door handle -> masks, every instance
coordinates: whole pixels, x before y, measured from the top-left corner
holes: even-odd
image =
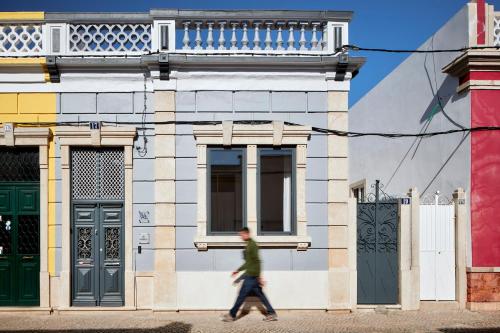
[[[22,259],[32,259],[35,257],[31,256],[23,256]]]

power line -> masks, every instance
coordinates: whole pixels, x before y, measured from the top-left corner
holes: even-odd
[[[455,134],[456,133],[471,133],[476,132],[499,131],[500,126],[483,126],[467,128],[460,128],[442,131],[413,133],[395,133],[373,132],[342,131],[312,126],[311,130],[316,133],[327,134],[344,137],[350,137],[354,138],[371,136],[369,137],[400,138],[426,138],[435,136]],[[145,122],[141,121],[137,122],[129,121],[100,121],[102,125],[116,126],[121,125],[139,125],[138,130],[150,129],[154,130],[154,127],[147,128],[146,125],[217,125],[222,124],[222,120],[214,121],[167,121]],[[76,122],[24,122],[15,124],[22,127],[31,126],[76,126],[74,127],[89,126],[90,121]],[[233,124],[240,124],[255,125],[270,124],[274,120],[233,120]],[[285,125],[294,126],[303,126],[300,124],[289,122],[284,122]]]
[[[352,51],[363,51],[374,52],[397,53],[444,53],[465,52],[471,50],[482,50],[489,49],[500,50],[500,45],[494,46],[477,46],[467,47],[452,49],[433,49],[429,50],[409,49],[396,49],[374,48],[369,48],[357,46],[355,45],[347,44],[335,50],[339,52]]]

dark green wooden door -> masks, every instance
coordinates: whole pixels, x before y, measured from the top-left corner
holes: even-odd
[[[23,305],[30,306],[39,305],[39,276],[40,266],[39,231],[39,183],[9,183],[0,185],[0,305]]]

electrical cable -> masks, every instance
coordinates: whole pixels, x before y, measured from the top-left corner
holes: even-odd
[[[500,126],[483,126],[467,128],[458,128],[449,130],[432,132],[408,133],[365,132],[343,131],[312,126],[311,130],[316,133],[327,134],[344,137],[350,137],[354,138],[370,136],[374,137],[395,138],[405,138],[418,137],[425,138],[442,135],[446,135],[458,133],[496,131],[500,131]],[[102,125],[116,126],[121,125],[138,125],[137,130],[155,129],[152,127],[144,127],[147,125],[221,125],[222,121],[217,121],[157,121],[151,122],[141,121],[137,122],[129,121],[100,121]],[[14,123],[22,127],[33,126],[31,127],[50,126],[77,126],[75,127],[88,126],[91,122],[89,121],[77,122],[28,122]],[[260,125],[267,124],[271,124],[274,120],[233,120],[233,124]],[[300,124],[289,122],[284,122],[285,125],[292,126],[303,126]]]
[[[361,47],[354,45],[350,44],[346,44],[341,47],[336,49],[337,52],[356,51],[380,52],[393,53],[442,53],[465,52],[471,50],[482,50],[489,49],[500,50],[500,45],[494,46],[479,46],[465,47],[453,49],[432,49],[428,50],[408,49],[395,49],[375,48],[371,48]]]

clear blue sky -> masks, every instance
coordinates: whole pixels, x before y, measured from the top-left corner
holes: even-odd
[[[350,43],[366,47],[391,48],[416,48],[420,45],[466,4],[469,0],[323,0],[255,0],[251,1],[209,0],[199,1],[191,0],[99,0],[0,0],[0,11],[30,10],[53,11],[147,11],[151,8],[212,9],[281,9],[350,10],[354,11],[354,17],[350,27]],[[367,62],[353,82],[350,102],[351,106],[408,56],[400,54],[356,53],[367,57]],[[486,0],[492,4],[500,11],[500,0]]]

